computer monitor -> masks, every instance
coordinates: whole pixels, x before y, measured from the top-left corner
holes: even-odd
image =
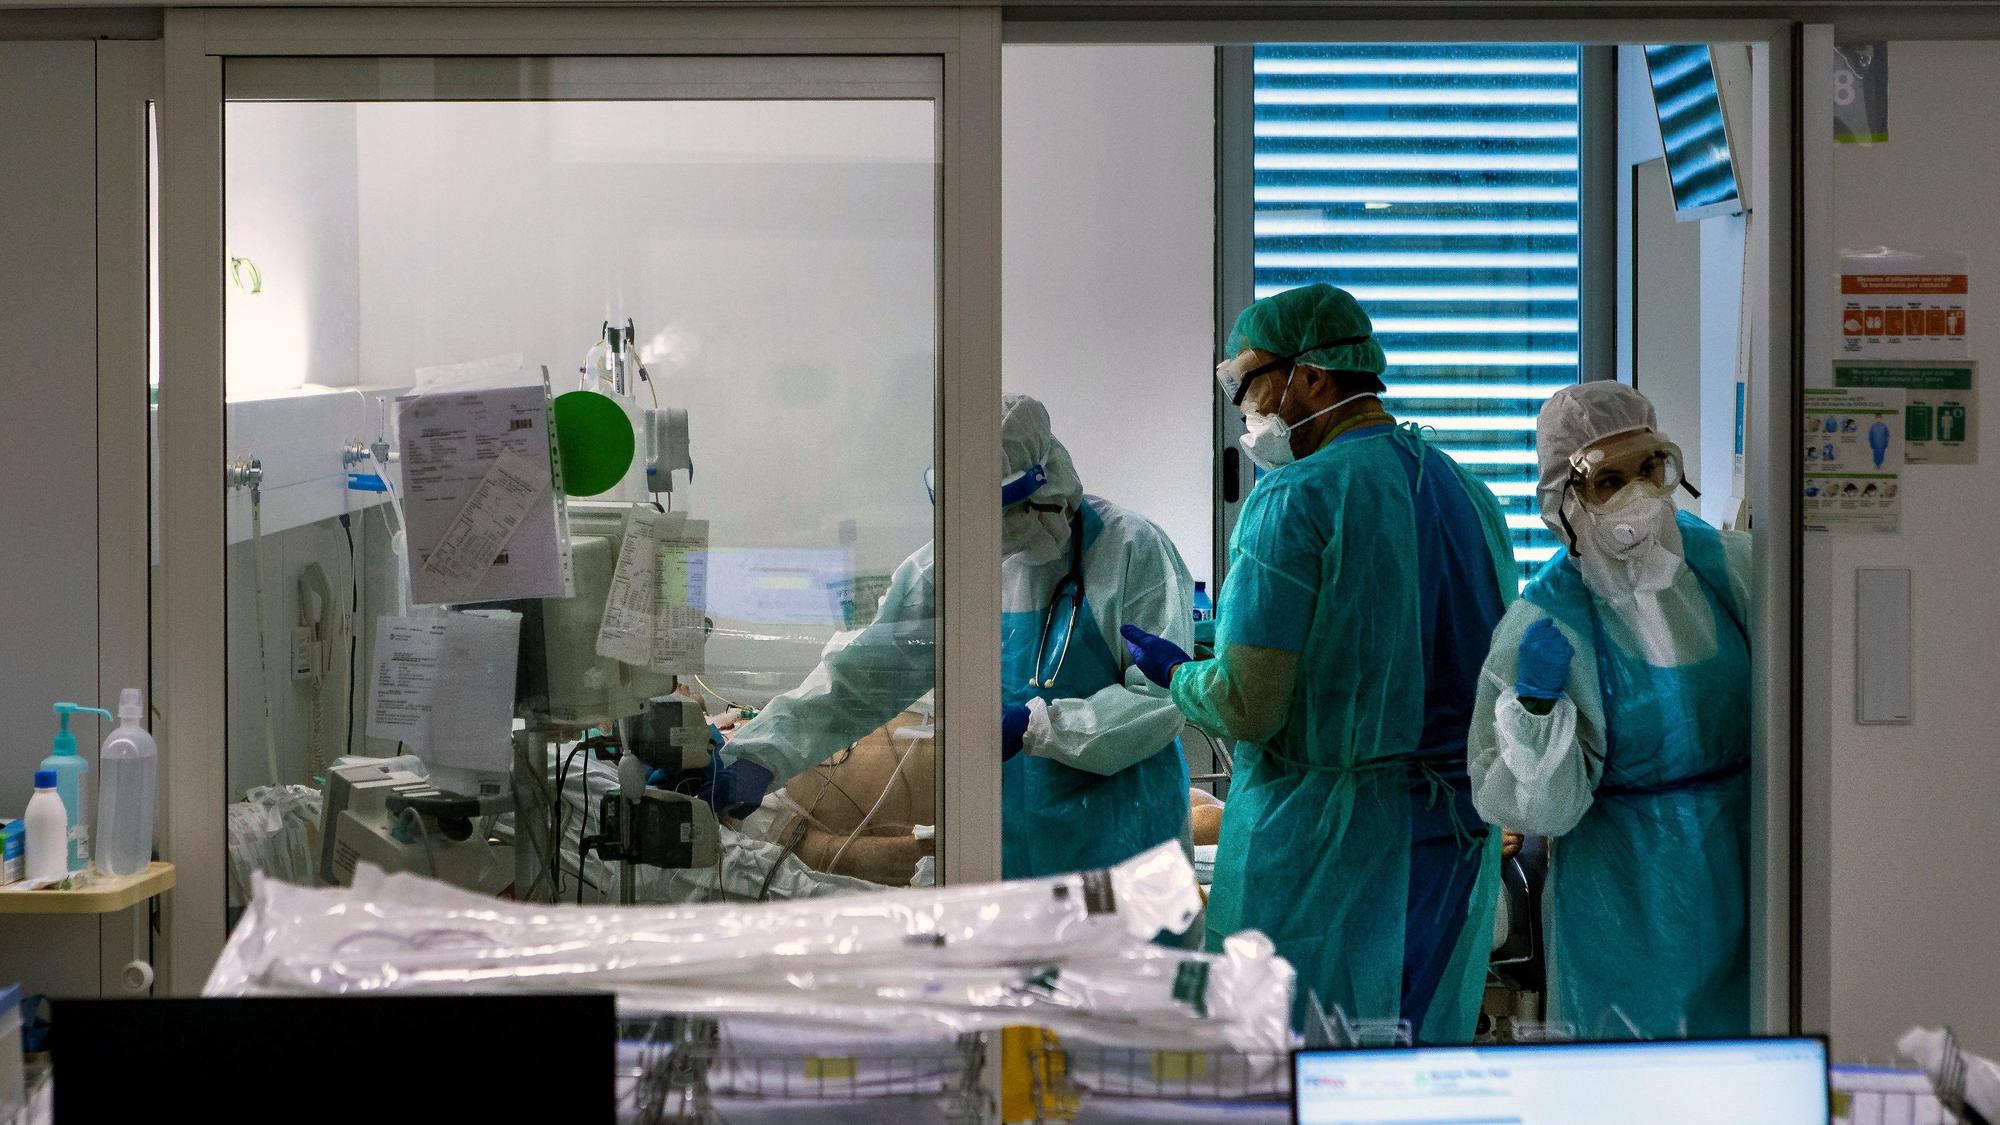
[[[1744,209],[1734,163],[1731,136],[1710,49],[1706,44],[1646,45],[1643,50],[1653,94],[1676,217],[1684,221],[1722,214],[1738,214]]]
[[[1830,1104],[1825,1043],[1816,1037],[1738,1040],[1520,1044],[1499,1046],[1298,1051],[1293,1061],[1294,1120],[1302,1125],[1660,1125],[1759,1123],[1763,1125],[1828,1125]]]

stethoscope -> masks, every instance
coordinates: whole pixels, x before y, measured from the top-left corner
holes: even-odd
[[[1069,570],[1056,582],[1044,619],[1035,651],[1036,661],[1034,672],[1029,681],[1031,687],[1044,690],[1053,688],[1065,662],[1076,627],[1085,590],[1083,567],[1083,533],[1082,512],[1080,507],[1071,517],[1071,564]],[[1067,626],[1062,636],[1054,667],[1045,678],[1039,675],[1046,664],[1050,633],[1062,602],[1067,597],[1070,601]]]

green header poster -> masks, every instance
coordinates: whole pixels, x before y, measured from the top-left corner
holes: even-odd
[[[1898,530],[1903,446],[1904,391],[1893,389],[1805,389],[1804,394],[1804,488],[1803,505],[1804,525],[1808,530],[1889,532]]]
[[[1835,360],[1834,385],[1839,388],[1892,388],[1906,391],[1902,431],[1905,464],[1969,465],[1978,463],[1976,362],[1968,360]]]

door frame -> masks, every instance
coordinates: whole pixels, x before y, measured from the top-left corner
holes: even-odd
[[[1814,138],[1800,126],[1806,81],[1825,67],[1805,61],[1807,42],[1831,44],[1831,28],[1774,17],[1705,20],[1616,14],[1584,19],[1539,14],[1510,19],[1504,6],[1481,18],[1459,18],[1449,8],[1390,21],[1366,11],[1329,7],[1309,18],[1233,19],[1222,9],[1195,9],[1187,19],[1106,18],[1104,8],[1067,20],[1058,8],[1018,12],[1002,28],[1007,43],[1144,44],[1210,44],[1218,47],[1218,129],[1242,123],[1220,99],[1245,96],[1249,79],[1245,45],[1263,43],[1364,42],[1567,42],[1589,47],[1648,42],[1731,42],[1752,46],[1753,89],[1749,114],[1755,144],[1741,172],[1756,222],[1746,241],[1764,268],[1745,316],[1752,328],[1746,426],[1748,501],[1755,514],[1753,675],[1760,688],[1752,716],[1754,745],[1765,748],[1753,761],[1753,902],[1762,904],[1751,916],[1753,1023],[1767,1031],[1797,1031],[1802,1027],[1802,778],[1799,633],[1802,587],[1798,504],[1799,436],[1791,422],[1803,378],[1802,167]],[[1227,294],[1244,291],[1249,275],[1246,243],[1233,252],[1219,240],[1250,234],[1242,200],[1229,199],[1232,182],[1241,194],[1248,178],[1220,162],[1247,154],[1247,141],[1218,136],[1218,333],[1228,324]],[[1241,431],[1241,422],[1219,402],[1214,424],[1218,450]],[[1222,514],[1218,512],[1216,549],[1220,561],[1226,549]]]
[[[935,531],[939,547],[938,720],[941,739],[974,746],[999,744],[999,517],[991,501],[1000,477],[999,15],[996,9],[507,8],[506,9],[171,10],[166,14],[161,184],[162,384],[159,421],[165,649],[173,672],[162,702],[163,851],[180,866],[180,885],[168,903],[166,968],[171,992],[195,994],[224,944],[226,900],[226,657],[224,561],[224,383],[222,155],[223,63],[231,57],[376,56],[928,56],[942,63],[938,345],[934,430],[939,482]],[[939,877],[952,882],[988,881],[1001,874],[998,755],[961,754],[939,773]]]
[[[154,334],[151,251],[154,221],[149,119],[164,97],[163,56],[159,40],[99,40],[96,44],[96,211],[98,523],[97,699],[114,701],[122,688],[140,686],[151,711],[146,722],[157,731],[161,664],[152,661],[153,472],[150,374]],[[153,961],[160,898],[137,907],[103,916],[100,923],[100,992],[106,996],[122,994],[124,966],[136,960]],[[166,842],[164,801],[155,825],[155,841]]]

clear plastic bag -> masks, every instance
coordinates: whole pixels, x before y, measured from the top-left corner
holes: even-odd
[[[301,784],[252,789],[243,801],[230,804],[226,811],[227,849],[230,905],[240,906],[252,899],[254,882],[261,877],[302,885],[318,884],[318,833],[321,820],[322,798],[320,792]]]
[[[468,991],[517,987],[606,989],[705,982],[722,975],[776,973],[794,967],[923,965],[937,967],[1059,962],[1115,953],[1192,924],[1201,907],[1191,869],[1176,843],[1166,843],[1109,869],[988,885],[904,890],[759,905],[709,904],[662,907],[564,906],[494,900],[415,876],[360,869],[351,888],[307,889],[258,878],[251,906],[229,941],[205,988],[207,995],[372,992],[392,990]]]

